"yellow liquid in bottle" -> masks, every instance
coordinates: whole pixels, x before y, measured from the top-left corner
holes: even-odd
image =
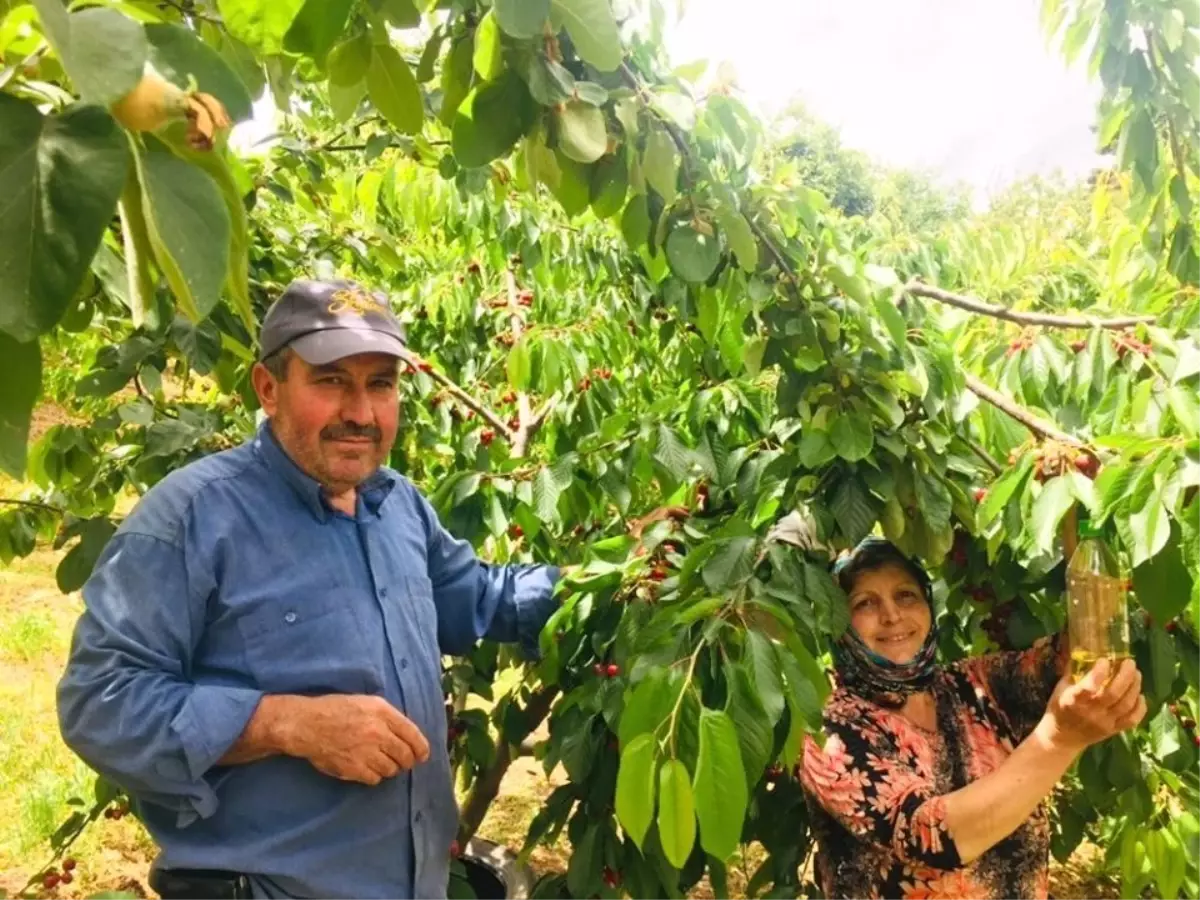
[[[1110,663],[1109,676],[1105,683],[1112,678],[1123,659],[1130,658],[1130,653],[1120,655],[1114,654],[1097,654],[1085,649],[1073,649],[1070,658],[1070,673],[1073,681],[1078,681],[1087,674],[1100,659],[1107,658]]]
[[[1068,614],[1069,642],[1071,650],[1071,673],[1074,681],[1083,676],[1098,659],[1108,657],[1113,663],[1113,673],[1121,660],[1131,656],[1124,579],[1120,577],[1115,560],[1102,542],[1094,539],[1084,539],[1068,565],[1067,582],[1069,603]]]

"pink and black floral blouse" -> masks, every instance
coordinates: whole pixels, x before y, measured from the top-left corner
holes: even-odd
[[[1026,651],[999,653],[949,664],[938,672],[933,690],[938,700],[938,733],[926,732],[895,711],[841,689],[832,693],[824,712],[826,743],[823,749],[810,738],[806,742],[801,779],[809,802],[812,826],[817,843],[816,876],[826,898],[1047,898],[1048,888],[1049,821],[1043,804],[1019,829],[965,866],[944,823],[944,796],[996,769],[1040,721],[1061,671],[1059,641],[1045,638]]]

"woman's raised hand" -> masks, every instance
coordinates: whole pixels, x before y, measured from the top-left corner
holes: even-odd
[[[1141,693],[1142,676],[1132,659],[1123,659],[1114,667],[1113,661],[1102,657],[1081,680],[1073,683],[1069,675],[1060,680],[1047,707],[1048,737],[1060,746],[1078,751],[1137,725],[1146,714],[1146,702]]]

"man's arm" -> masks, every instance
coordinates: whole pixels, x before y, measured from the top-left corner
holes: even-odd
[[[556,566],[519,564],[491,565],[480,560],[469,543],[453,537],[441,524],[431,504],[412,488],[415,503],[426,528],[428,569],[437,610],[439,644],[443,652],[454,654],[466,652],[482,637],[505,642],[519,642],[530,655],[537,655],[538,636],[544,624],[558,606],[554,588],[562,573]]]
[[[87,763],[137,797],[178,811],[180,826],[214,813],[218,800],[203,776],[225,753],[242,732],[263,695],[258,690],[238,687],[194,684],[189,679],[194,652],[203,631],[207,598],[213,586],[200,582],[207,567],[188,564],[182,546],[147,534],[121,531],[107,546],[83,590],[86,608],[77,624],[67,665],[58,687],[58,714],[63,740]]]

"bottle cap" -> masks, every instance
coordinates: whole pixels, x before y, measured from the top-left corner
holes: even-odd
[[[1084,538],[1103,538],[1103,527],[1094,523],[1086,515],[1079,515],[1077,521],[1077,529],[1079,537]]]

